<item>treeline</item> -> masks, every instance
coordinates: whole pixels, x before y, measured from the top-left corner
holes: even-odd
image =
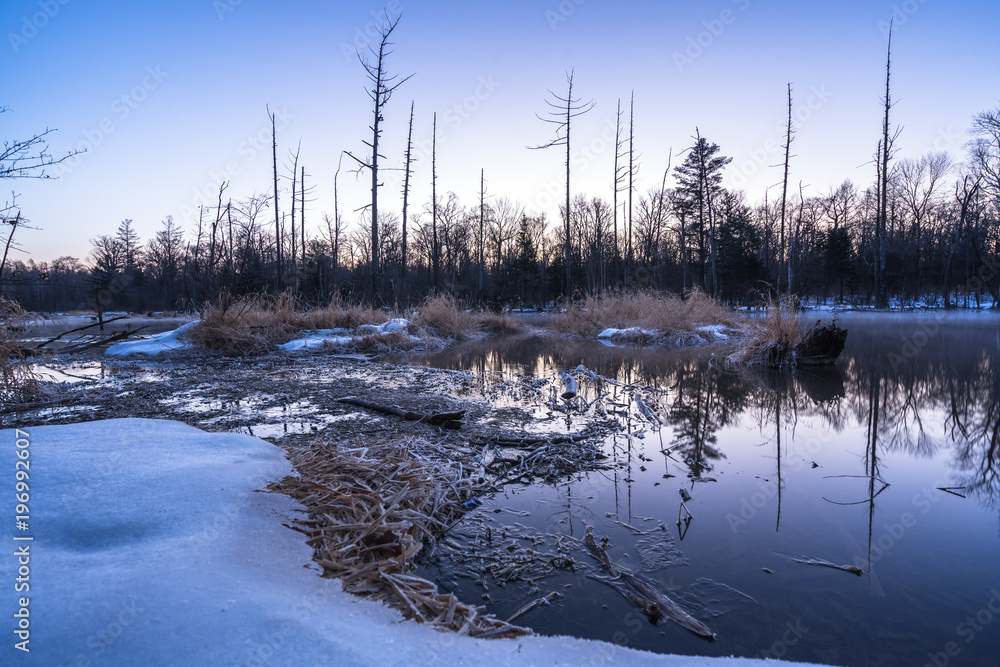
[[[308,302],[323,303],[334,297],[393,305],[410,304],[433,292],[448,292],[473,304],[535,307],[567,296],[617,289],[702,290],[730,304],[753,304],[782,293],[859,304],[875,304],[876,229],[880,201],[878,184],[862,189],[848,180],[820,196],[789,195],[782,220],[780,199],[749,202],[745,194],[721,186],[728,160],[717,145],[700,136],[673,172],[674,185],[634,194],[633,205],[617,208],[604,198],[578,195],[570,201],[570,285],[565,265],[565,206],[560,207],[559,224],[527,213],[524,204],[503,196],[464,203],[451,192],[407,220],[407,262],[403,264],[403,230],[399,214],[383,209],[378,219],[380,267],[372,282],[370,220],[366,212],[350,227],[339,213],[322,215],[320,224],[306,225],[306,194],[283,188],[279,225],[274,222],[274,192],[225,199],[228,183],[221,185],[216,205],[203,207],[197,228],[184,231],[168,216],[151,239],[140,239],[131,220],[122,221],[115,232],[94,237],[87,261],[65,256],[49,262],[7,261],[2,278],[4,290],[30,309],[44,311],[80,309],[169,310],[192,307],[224,290],[237,294],[290,289]],[[1000,110],[976,116],[976,138],[962,163],[942,152],[895,161],[888,181],[883,276],[887,292],[896,302],[911,303],[929,296],[946,305],[1000,302]]]
[[[744,194],[720,186],[723,164],[706,178],[683,170],[719,153],[718,147],[702,139],[676,171],[677,186],[652,189],[636,196],[634,210],[617,212],[604,198],[579,195],[572,200],[570,215],[571,283],[567,288],[564,262],[565,226],[526,213],[523,205],[507,197],[466,207],[452,192],[438,200],[435,244],[428,210],[409,219],[408,261],[403,274],[401,218],[393,211],[379,214],[380,265],[375,302],[406,305],[432,292],[446,291],[472,303],[535,307],[567,295],[619,289],[703,290],[729,303],[752,304],[784,292],[841,302],[874,304],[875,227],[879,202],[874,188],[862,190],[848,180],[821,196],[793,196],[788,202],[782,243],[780,201],[748,202]],[[319,228],[280,226],[282,244],[276,243],[271,195],[253,195],[202,210],[202,225],[187,234],[168,216],[151,240],[140,239],[131,220],[122,221],[114,233],[95,237],[88,262],[65,256],[49,262],[8,262],[3,278],[6,291],[31,310],[107,309],[160,310],[190,307],[224,289],[237,294],[291,289],[309,302],[325,302],[335,295],[350,300],[365,299],[371,273],[369,221],[363,218],[349,230],[340,216],[325,215]],[[955,167],[949,155],[935,153],[898,162],[890,181],[885,280],[888,293],[903,303],[934,296],[948,306],[964,299],[1000,301],[999,191],[983,172]]]

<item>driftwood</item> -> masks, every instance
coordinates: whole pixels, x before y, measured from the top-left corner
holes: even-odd
[[[104,336],[96,336],[91,340],[66,347],[59,351],[62,353],[75,353],[96,347],[123,341],[137,334],[148,327],[140,327],[135,329],[129,329],[116,333]]]
[[[796,363],[800,365],[824,365],[833,364],[844,349],[848,330],[839,328],[835,323],[829,326],[822,325],[818,319],[816,324],[808,330],[794,348]]]
[[[624,591],[625,595],[646,612],[651,622],[655,624],[664,619],[670,619],[692,632],[713,642],[715,635],[706,625],[692,616],[653,585],[646,581],[637,577],[626,570],[613,564],[604,548],[598,545],[593,535],[593,527],[588,526],[584,542],[600,563],[613,577],[620,578],[635,591]]]
[[[122,315],[103,322],[104,323],[97,322],[87,325],[69,330],[59,334],[31,348],[25,348],[23,352],[30,354],[35,352],[46,346],[59,340],[69,334],[74,333],[113,322],[124,319],[128,316]]]
[[[806,564],[827,567],[840,570],[854,574],[858,576],[862,576],[864,572],[861,568],[851,565],[839,565],[826,560],[803,556],[795,556],[778,552],[776,554],[800,564]]]
[[[502,447],[519,448],[533,447],[539,445],[574,444],[592,437],[598,433],[592,429],[586,429],[577,434],[572,434],[553,436],[526,436],[522,437],[490,436],[473,438],[469,443],[477,445],[494,445]]]
[[[408,421],[420,422],[452,429],[459,429],[465,414],[464,410],[455,412],[424,414],[402,409],[397,407],[379,404],[355,398],[340,398],[337,402],[371,410],[400,417]]]
[[[569,400],[577,396],[577,384],[575,378],[567,372],[560,372],[560,376],[565,386],[566,390],[561,396],[562,399]]]

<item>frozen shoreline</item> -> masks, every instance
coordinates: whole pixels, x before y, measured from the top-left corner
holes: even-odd
[[[79,424],[27,428],[31,461],[31,522],[32,549],[30,592],[3,595],[7,609],[16,609],[18,595],[30,596],[30,664],[288,664],[384,665],[443,664],[508,665],[533,664],[731,665],[780,664],[761,660],[673,656],[641,652],[601,642],[564,637],[531,637],[514,640],[477,640],[441,633],[402,618],[394,609],[345,594],[337,581],[321,578],[302,535],[284,526],[295,519],[301,506],[286,496],[256,491],[292,471],[280,449],[255,437],[228,433],[208,433],[175,421],[120,419]],[[9,554],[0,563],[5,580],[12,581],[17,571],[16,559]],[[14,512],[14,493],[4,493],[0,506],[9,518]],[[23,655],[9,641],[1,655]],[[6,522],[7,544],[13,544],[13,522]],[[0,437],[13,444],[16,432],[8,428]]]

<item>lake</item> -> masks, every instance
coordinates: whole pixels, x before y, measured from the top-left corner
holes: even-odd
[[[527,602],[554,591],[563,596],[550,607],[536,609],[517,620],[543,634],[572,634],[657,652],[782,658],[840,665],[997,665],[1000,641],[1000,318],[991,314],[941,314],[842,314],[838,323],[849,330],[846,349],[834,367],[777,372],[730,368],[724,346],[684,352],[603,346],[599,343],[528,335],[460,345],[410,362],[440,368],[471,370],[490,377],[518,374],[548,377],[579,366],[580,396],[563,412],[540,400],[536,409],[541,429],[573,431],[579,414],[596,412],[621,421],[624,432],[603,442],[608,467],[557,482],[505,485],[450,533],[420,573],[505,619]],[[580,543],[587,525],[607,541],[610,559],[655,583],[717,633],[712,644],[671,623],[653,625],[614,587]],[[861,569],[862,576],[830,565]]]

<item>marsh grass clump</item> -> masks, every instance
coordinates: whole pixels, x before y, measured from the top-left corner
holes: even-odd
[[[503,334],[518,333],[526,329],[525,323],[509,315],[505,312],[498,313],[490,311],[482,311],[473,314],[477,330],[486,334]]]
[[[32,320],[31,316],[16,302],[0,294],[0,405],[21,403],[38,396],[41,390],[38,379],[32,369],[24,350],[22,338]]]
[[[696,332],[699,326],[719,324],[738,330],[744,326],[743,319],[732,311],[699,291],[693,291],[684,299],[674,294],[645,291],[630,293],[622,291],[586,297],[582,302],[568,305],[565,312],[553,320],[552,325],[559,332],[588,337],[593,337],[608,328],[624,329],[636,327],[647,330],[661,332],[666,335]]]
[[[259,294],[237,297],[224,291],[215,300],[207,302],[201,307],[200,322],[188,332],[186,338],[205,349],[230,353],[251,354],[266,352],[297,337],[301,330],[342,328],[353,329],[363,324],[380,324],[388,320],[388,314],[367,306],[348,306],[336,298],[322,308],[302,309],[294,296],[289,291],[277,296]]]
[[[462,306],[455,298],[448,294],[440,294],[431,296],[424,300],[417,309],[417,313],[411,323],[439,338],[446,339],[466,339],[475,336],[477,332],[476,318]]]
[[[797,303],[794,299],[786,297],[776,304],[772,303],[765,317],[747,322],[746,334],[741,340],[737,349],[728,359],[739,364],[752,365],[777,366],[784,361],[791,351],[802,339],[804,331],[803,323],[797,312]]]

